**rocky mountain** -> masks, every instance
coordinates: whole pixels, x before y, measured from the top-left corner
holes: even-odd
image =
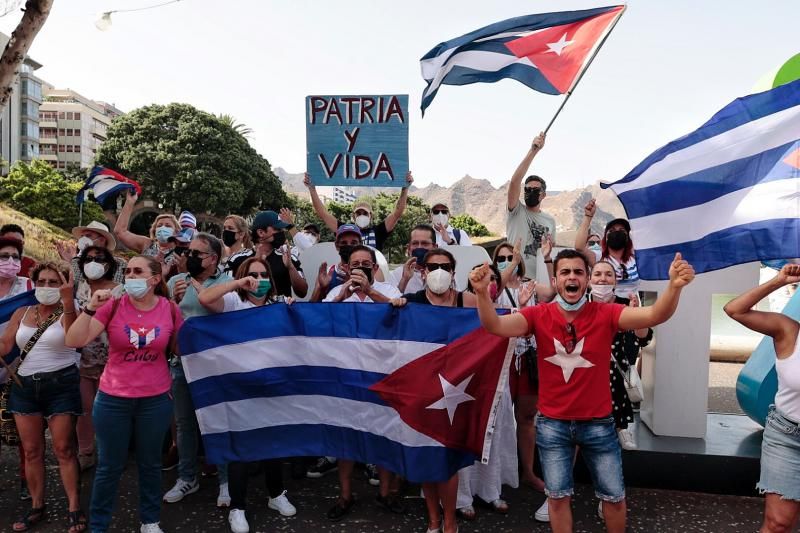
[[[487,179],[477,179],[467,175],[448,187],[433,184],[420,188],[412,186],[410,193],[421,198],[428,206],[438,202],[446,203],[453,214],[468,213],[488,227],[492,233],[501,236],[505,234],[505,223],[508,182],[496,189]],[[608,221],[625,215],[621,204],[612,191],[600,189],[599,182],[583,188],[566,191],[549,191],[542,204],[542,209],[554,217],[557,225],[557,244],[570,247],[574,241],[574,232],[582,221],[584,204],[592,197],[597,198],[598,210],[594,218],[593,231],[600,232]],[[308,194],[303,182],[303,173],[292,174],[279,167],[272,169],[283,184],[284,190],[308,198]],[[325,188],[321,188],[320,193],[325,195]],[[396,189],[384,189],[395,193]],[[385,190],[379,188],[376,193]]]

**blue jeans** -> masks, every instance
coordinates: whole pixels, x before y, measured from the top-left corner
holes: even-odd
[[[172,392],[174,400],[174,412],[177,434],[177,446],[179,459],[178,468],[178,477],[187,482],[191,482],[197,478],[199,468],[197,458],[199,445],[198,434],[199,430],[192,398],[182,365],[178,361],[177,365],[169,365],[172,379]],[[228,483],[227,465],[218,465],[218,480],[220,484]]]
[[[761,468],[760,477],[757,487],[761,493],[768,493],[779,494],[783,500],[800,501],[800,425],[788,418],[772,405],[769,410],[765,425],[762,442]]]
[[[161,497],[162,447],[164,437],[170,426],[172,414],[172,401],[167,393],[156,396],[139,398],[126,398],[109,395],[99,390],[94,402],[93,415],[97,444],[97,463],[90,505],[90,531],[103,533],[109,529],[120,479],[127,459],[131,434],[135,435],[135,452],[138,469],[139,503],[139,517],[143,524],[160,522]]]
[[[602,500],[612,502],[622,501],[625,497],[625,489],[622,470],[621,453],[615,429],[613,417],[584,421],[557,420],[537,414],[535,419],[536,427],[536,446],[540,455],[545,486],[545,492],[548,497],[555,499],[571,496],[574,492],[573,469],[573,460],[576,448],[578,446],[590,472],[597,497]]]

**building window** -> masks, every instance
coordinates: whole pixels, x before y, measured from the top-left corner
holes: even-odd
[[[58,131],[58,135],[60,136],[64,136],[66,135],[65,131],[67,131],[63,128],[59,128]]]
[[[75,129],[74,131],[74,135],[78,137],[82,136],[81,135],[81,130],[79,129]]]
[[[58,112],[58,118],[63,120],[64,118],[65,120],[65,113],[63,112]]]
[[[66,130],[66,135],[69,136],[73,136],[73,129],[69,128],[67,129]]]
[[[75,112],[74,115],[74,119],[76,120],[80,120],[81,118],[81,114],[79,112]]]
[[[66,152],[70,152],[69,153],[73,152],[73,145],[66,145]]]
[[[65,152],[65,145],[58,144],[58,152],[63,153]]]
[[[73,112],[66,112],[66,119],[68,120],[72,120],[73,118]]]

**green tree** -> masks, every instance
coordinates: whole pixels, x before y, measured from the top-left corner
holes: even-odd
[[[28,164],[20,161],[14,165],[7,176],[0,178],[0,201],[30,216],[45,220],[56,226],[68,231],[78,224],[79,208],[75,201],[77,193],[82,188],[83,182],[68,179],[53,168],[48,162],[36,160]],[[84,202],[83,221],[104,220],[104,215],[99,205],[92,201]]]
[[[238,122],[232,115],[226,114],[220,114],[216,116],[222,123],[231,128],[237,133],[244,137],[244,138],[249,139],[253,132],[252,128],[249,127],[244,124]]]
[[[109,128],[107,140],[101,145],[96,158],[96,163],[117,170],[139,182],[144,190],[144,195],[170,210],[187,209],[197,213],[208,212],[221,216],[230,213],[246,215],[256,210],[269,209],[276,210],[288,204],[289,200],[271,169],[269,162],[255,151],[241,134],[212,114],[201,111],[188,104],[173,103],[168,105],[151,105],[137,109],[116,119]]]
[[[466,231],[468,235],[477,237],[488,236],[492,234],[484,225],[468,214],[464,213],[464,214],[457,215],[450,218],[449,222],[452,227],[455,228]]]

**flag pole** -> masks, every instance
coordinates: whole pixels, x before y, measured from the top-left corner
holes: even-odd
[[[585,67],[583,68],[575,82],[566,95],[550,121],[544,131],[545,135],[547,133],[559,115],[585,73],[604,44],[616,25],[619,21],[627,8],[625,4],[621,13],[614,21],[590,57]]]
[[[82,216],[83,206],[83,202],[81,202],[81,204],[79,206],[79,221],[78,226],[82,226]]]

